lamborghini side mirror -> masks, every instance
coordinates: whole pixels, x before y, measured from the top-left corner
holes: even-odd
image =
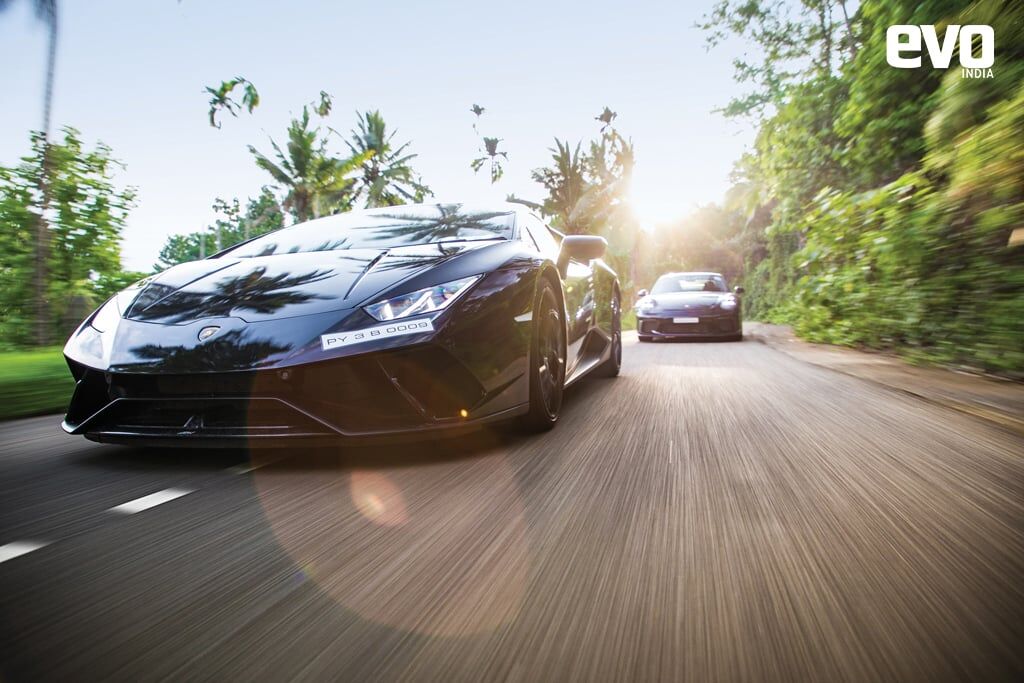
[[[588,235],[568,235],[563,239],[561,250],[571,258],[580,261],[588,261],[594,259],[601,258],[605,253],[607,247],[607,243],[604,237]]]
[[[562,240],[558,263],[559,269],[564,273],[570,259],[585,263],[593,259],[601,258],[606,253],[607,242],[603,237],[590,235],[567,235]]]
[[[640,298],[646,297],[649,293],[647,289],[640,289],[637,293],[637,297]]]

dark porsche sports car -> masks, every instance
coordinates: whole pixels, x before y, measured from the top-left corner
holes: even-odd
[[[640,298],[636,305],[638,333],[640,342],[648,342],[656,339],[715,338],[725,338],[738,341],[742,339],[741,286],[730,292],[722,275],[710,272],[680,272],[665,274],[659,277],[651,291],[639,290]]]
[[[621,364],[620,291],[616,274],[600,260],[607,244],[598,236],[560,236],[522,206],[473,207],[459,204],[423,204],[360,211],[317,219],[255,238],[203,260],[182,264],[143,280],[115,296],[87,318],[67,342],[64,353],[77,385],[62,427],[96,441],[186,445],[281,445],[304,439],[401,435],[518,417],[531,430],[551,428],[558,419],[564,387],[592,372],[615,377]]]

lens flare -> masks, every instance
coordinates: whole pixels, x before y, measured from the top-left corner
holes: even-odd
[[[490,434],[473,438],[333,451],[293,458],[253,471],[253,480],[264,514],[277,540],[296,566],[296,579],[315,585],[340,605],[376,624],[431,636],[458,637],[495,631],[515,619],[523,603],[533,558],[519,485],[506,459],[505,446]]]

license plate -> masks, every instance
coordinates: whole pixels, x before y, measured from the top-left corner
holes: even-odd
[[[674,317],[673,320],[674,323],[688,323],[692,324],[699,323],[699,318],[695,317]]]

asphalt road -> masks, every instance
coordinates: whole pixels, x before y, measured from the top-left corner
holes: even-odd
[[[980,421],[799,361],[757,343],[640,345],[629,339],[621,378],[587,380],[569,394],[562,423],[550,434],[527,438],[489,432],[468,439],[287,455],[150,451],[98,445],[61,434],[53,416],[0,425],[0,678],[5,681],[136,680],[697,680],[1006,680],[1024,677],[1024,447],[1018,437]]]

